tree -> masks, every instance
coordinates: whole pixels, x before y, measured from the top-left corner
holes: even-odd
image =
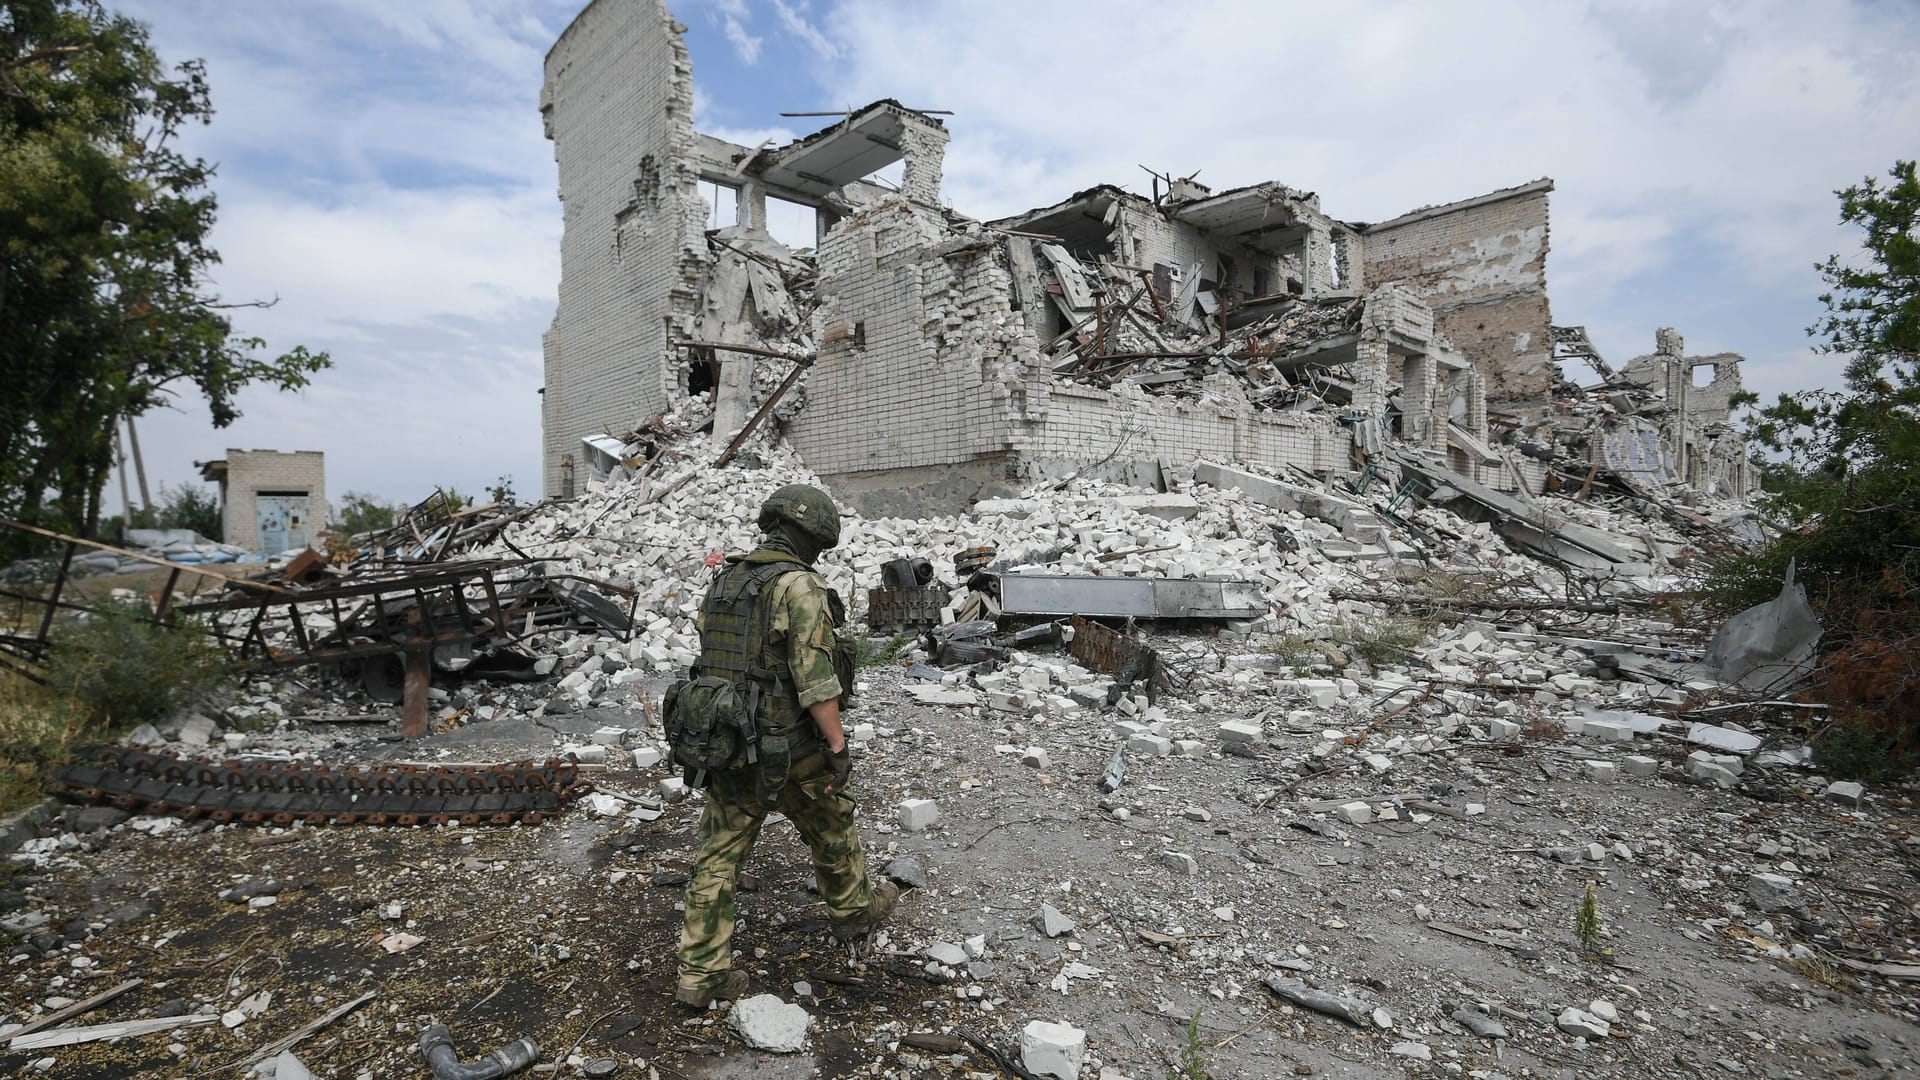
[[[349,491],[343,495],[337,509],[342,532],[350,536],[384,531],[393,527],[396,519],[395,508],[382,502],[376,497],[366,493]]]
[[[165,486],[161,492],[161,504],[154,510],[158,528],[166,529],[189,529],[205,537],[218,541],[223,538],[224,526],[218,497],[204,485],[185,483],[176,486]]]
[[[186,388],[205,396],[215,428],[237,419],[236,394],[253,382],[297,390],[330,359],[301,347],[272,357],[260,339],[235,335],[223,304],[205,280],[220,257],[207,243],[216,210],[209,163],[182,154],[173,143],[186,124],[208,122],[213,114],[202,64],[189,60],[168,73],[151,47],[145,25],[108,11],[98,0],[0,0],[0,514],[72,533],[93,533],[112,460],[112,434],[119,419],[141,415]],[[22,533],[0,533],[0,558],[22,543]]]
[[[498,479],[495,485],[486,486],[486,490],[491,503],[506,505],[517,503],[517,495],[513,486],[513,480],[511,476],[503,474]]]
[[[1769,475],[1775,486],[1764,507],[1789,528],[1761,552],[1729,564],[1722,574],[1724,606],[1736,606],[1772,595],[1790,560],[1807,586],[1825,625],[1821,679],[1835,708],[1909,745],[1920,736],[1920,233],[1920,185],[1914,161],[1898,161],[1885,184],[1873,176],[1838,192],[1842,222],[1865,230],[1859,257],[1834,256],[1817,266],[1827,285],[1824,316],[1809,331],[1822,353],[1846,358],[1841,387],[1785,394],[1757,415],[1752,434],[1759,444],[1785,457]]]

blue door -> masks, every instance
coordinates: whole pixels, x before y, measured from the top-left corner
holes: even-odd
[[[304,547],[308,544],[307,525],[305,519],[308,501],[306,493],[263,493],[256,494],[256,515],[260,550],[266,554],[273,554],[293,548]]]

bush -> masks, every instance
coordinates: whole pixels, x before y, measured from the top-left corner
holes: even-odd
[[[1827,315],[1808,331],[1822,353],[1845,359],[1840,386],[1785,394],[1752,417],[1750,439],[1780,457],[1758,462],[1767,490],[1759,505],[1782,532],[1758,552],[1721,558],[1712,566],[1702,599],[1722,618],[1775,596],[1788,566],[1792,564],[1824,626],[1815,689],[1841,723],[1828,734],[1840,759],[1878,760],[1880,773],[1920,749],[1920,233],[1920,180],[1914,161],[1899,161],[1885,183],[1874,177],[1839,191],[1841,221],[1864,229],[1863,256],[1832,257],[1818,267],[1830,291],[1820,297]]]
[[[112,601],[90,617],[74,619],[62,625],[53,637],[47,671],[48,685],[64,697],[76,727],[112,730],[158,720],[227,681],[233,672],[224,654],[198,625],[186,622],[171,628],[154,624],[143,604]]]
[[[1897,780],[1914,766],[1912,757],[1903,750],[1896,735],[1863,718],[1856,717],[1835,722],[1812,741],[1818,753],[1822,769],[1833,778],[1870,783],[1883,783]]]
[[[176,486],[164,486],[161,491],[162,501],[153,513],[158,527],[165,529],[189,529],[205,537],[218,541],[223,539],[224,527],[218,497],[204,485],[183,484]]]

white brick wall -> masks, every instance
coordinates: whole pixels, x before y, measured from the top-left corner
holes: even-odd
[[[1348,436],[1330,419],[1147,395],[1139,390],[1107,391],[1053,377],[1023,316],[1013,310],[1009,259],[1003,237],[981,251],[957,252],[980,238],[953,239],[929,213],[893,198],[841,221],[821,247],[821,323],[831,337],[808,381],[808,404],[788,433],[811,469],[826,475],[954,464],[1010,450],[1026,461],[1098,460],[1132,430],[1117,458],[1187,464],[1199,457],[1323,469],[1344,463]],[[864,321],[864,348],[853,345],[852,323]]]
[[[548,54],[541,106],[554,147],[565,226],[557,312],[544,342],[543,491],[551,496],[559,491],[561,457],[574,452],[582,435],[631,429],[664,406],[669,318],[688,315],[708,251],[701,235],[706,215],[691,160],[692,65],[662,0],[596,0],[578,16]]]
[[[307,493],[307,511],[301,524],[310,544],[325,525],[328,513],[323,453],[316,451],[281,452],[266,450],[243,450],[230,448],[226,451],[227,473],[222,516],[223,542],[260,551],[256,495],[262,491],[281,492],[303,491]]]

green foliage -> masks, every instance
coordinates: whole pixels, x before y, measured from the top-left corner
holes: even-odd
[[[1197,1007],[1186,1030],[1186,1042],[1181,1048],[1179,1060],[1168,1072],[1168,1080],[1209,1080],[1209,1075],[1206,1071],[1198,1025],[1202,1010]]]
[[[490,502],[504,505],[517,503],[517,495],[514,490],[512,477],[507,475],[501,475],[495,484],[485,488]]]
[[[52,764],[64,759],[79,735],[68,709],[57,694],[11,671],[0,669],[0,814],[20,809],[41,797],[44,777]]]
[[[1818,267],[1830,290],[1821,297],[1827,314],[1809,330],[1822,353],[1847,357],[1841,388],[1785,394],[1758,414],[1751,434],[1761,445],[1785,456],[1771,474],[1766,509],[1791,529],[1769,552],[1768,564],[1782,566],[1792,557],[1806,575],[1844,580],[1855,603],[1870,604],[1920,578],[1920,410],[1920,242],[1914,231],[1920,219],[1920,183],[1911,160],[1895,164],[1885,187],[1873,176],[1839,192],[1842,222],[1863,227],[1865,262],[1856,265],[1835,255]]]
[[[859,667],[891,666],[903,651],[916,639],[910,635],[899,635],[889,638],[885,645],[876,651],[872,646],[872,638],[864,634],[860,638],[855,651],[855,663]]]
[[[1358,657],[1374,667],[1405,662],[1430,638],[1437,624],[1429,618],[1388,618],[1333,626],[1321,636],[1291,634],[1280,636],[1272,650],[1282,663],[1303,666],[1332,660],[1332,652],[1345,653],[1349,658]]]
[[[436,489],[435,495],[430,497],[429,502],[439,512],[445,514],[457,513],[473,504],[472,498],[460,492],[452,484]]]
[[[98,0],[0,0],[0,360],[0,515],[83,535],[96,529],[118,421],[142,414],[184,389],[206,398],[216,428],[238,418],[237,397],[251,383],[297,390],[330,360],[299,347],[279,356],[264,354],[264,341],[234,334],[227,311],[206,280],[219,255],[207,244],[216,215],[209,163],[182,154],[173,144],[186,125],[208,122],[212,113],[203,65],[191,60],[168,72],[151,46],[145,25],[108,11]],[[19,552],[27,534],[0,533],[0,562]]]
[[[1884,183],[1873,176],[1838,192],[1841,223],[1859,226],[1864,234],[1858,255],[1832,257],[1817,266],[1829,290],[1821,296],[1826,315],[1808,330],[1822,353],[1846,358],[1840,386],[1782,395],[1750,420],[1751,439],[1777,456],[1759,463],[1764,490],[1762,508],[1784,531],[1759,551],[1723,558],[1710,567],[1703,598],[1722,617],[1775,596],[1790,563],[1823,621],[1821,690],[1843,724],[1834,737],[1845,743],[1854,724],[1877,728],[1908,749],[1920,738],[1920,669],[1912,660],[1920,650],[1920,234],[1920,182],[1914,161],[1898,161]]]
[[[184,484],[162,488],[160,505],[155,510],[155,527],[166,529],[190,529],[210,539],[221,540],[223,533],[223,523],[218,498],[206,485]]]
[[[335,509],[341,528],[346,534],[353,535],[384,531],[393,527],[396,519],[396,509],[368,493],[348,491],[344,494]]]
[[[78,724],[112,729],[155,721],[225,682],[233,672],[223,653],[199,627],[187,621],[172,627],[155,624],[142,604],[113,601],[93,616],[68,621],[56,630],[47,667],[47,681],[54,690],[66,696],[68,709]]]
[[[1604,957],[1608,952],[1602,944],[1602,926],[1596,897],[1590,884],[1586,889],[1583,899],[1575,912],[1574,929],[1577,943],[1583,957],[1596,958]]]
[[[1913,755],[1904,749],[1895,735],[1875,725],[1851,718],[1833,723],[1812,742],[1818,752],[1821,768],[1832,778],[1870,783],[1884,783],[1897,780],[1915,766]]]

